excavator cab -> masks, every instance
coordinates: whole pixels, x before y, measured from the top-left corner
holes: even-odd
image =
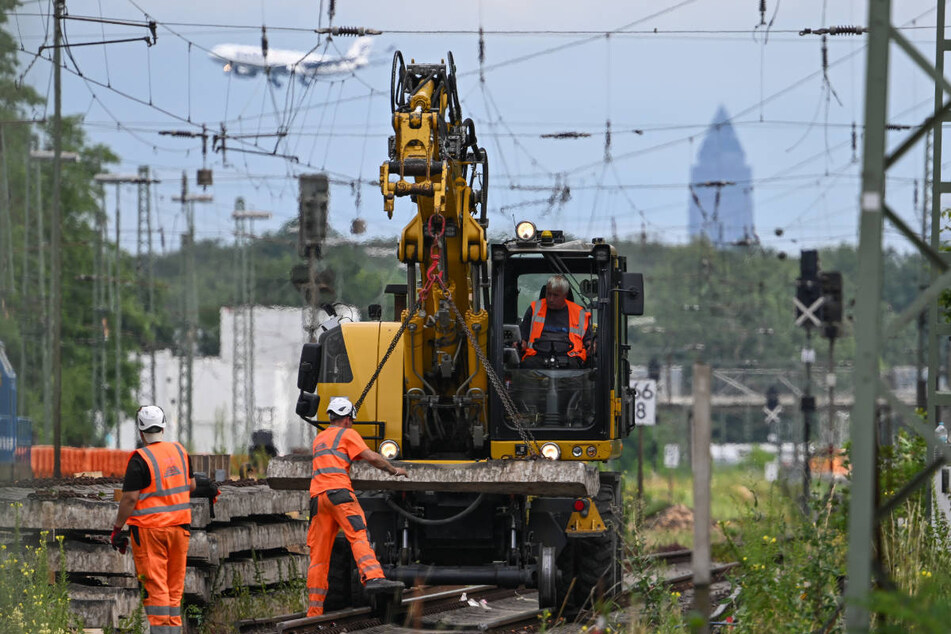
[[[626,315],[643,313],[643,284],[641,275],[627,273],[625,259],[601,239],[565,241],[561,231],[519,231],[518,238],[491,246],[492,278],[491,295],[490,359],[495,359],[494,370],[502,381],[523,423],[538,443],[545,443],[547,457],[565,460],[607,460],[620,454],[621,442],[632,428]],[[527,339],[526,319],[532,302],[543,297],[548,279],[557,274],[567,279],[570,288],[567,298],[592,315],[585,340],[590,339],[587,356],[583,363],[568,356],[568,343],[537,344],[535,358],[527,368],[519,344]],[[522,457],[530,450],[520,440],[518,425],[506,413],[501,399],[495,396],[490,403],[492,458]]]

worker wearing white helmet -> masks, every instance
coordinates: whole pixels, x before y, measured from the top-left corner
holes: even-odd
[[[310,490],[310,510],[311,518],[307,539],[310,550],[310,565],[307,578],[309,600],[308,617],[324,614],[324,603],[328,590],[328,576],[331,553],[335,537],[341,528],[350,543],[353,556],[360,572],[361,580],[368,589],[395,591],[402,588],[402,583],[386,579],[367,537],[366,518],[355,496],[349,474],[350,466],[354,460],[365,460],[375,467],[396,476],[407,476],[406,470],[393,465],[385,458],[368,447],[359,433],[352,429],[354,409],[352,403],[345,397],[333,397],[326,409],[330,425],[316,436],[313,445],[313,472]]]
[[[175,634],[182,632],[181,608],[191,521],[190,494],[196,487],[189,456],[181,444],[163,440],[166,423],[164,411],[156,405],[145,405],[136,412],[136,425],[143,445],[130,456],[126,471],[122,496],[110,540],[116,549],[124,553],[127,540],[119,535],[126,522],[130,525],[133,554],[137,576],[144,589],[144,607],[151,631]]]

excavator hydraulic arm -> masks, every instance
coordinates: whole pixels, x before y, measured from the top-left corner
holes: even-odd
[[[406,423],[413,444],[423,451],[428,443],[433,446],[460,443],[455,449],[465,455],[483,455],[488,426],[486,407],[487,373],[477,357],[485,357],[489,321],[483,296],[488,288],[485,193],[488,184],[487,153],[478,146],[472,121],[461,117],[451,53],[446,64],[405,64],[399,51],[394,55],[391,94],[393,136],[389,139],[389,155],[379,171],[385,211],[392,218],[396,198],[410,196],[416,211],[403,229],[398,248],[398,259],[407,265],[408,306],[414,310],[408,325],[408,342],[404,349],[404,377],[408,397]],[[459,324],[453,308],[460,314],[466,326]],[[472,341],[464,330],[475,334]],[[473,350],[473,340],[481,350]]]

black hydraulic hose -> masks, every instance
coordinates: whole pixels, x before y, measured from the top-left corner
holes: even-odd
[[[431,526],[444,525],[461,519],[472,513],[479,505],[483,499],[485,494],[481,492],[478,497],[465,509],[453,516],[447,518],[437,519],[427,519],[418,517],[407,511],[388,498],[385,501],[389,507],[410,521],[427,526]]]

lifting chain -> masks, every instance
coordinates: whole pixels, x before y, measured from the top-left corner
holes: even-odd
[[[541,457],[537,442],[531,433],[522,422],[522,418],[516,410],[514,402],[510,396],[476,340],[474,335],[451,298],[441,279],[438,279],[439,284],[446,294],[447,300],[458,322],[465,333],[470,344],[486,371],[488,379],[501,401],[509,419],[515,427],[522,440],[526,445],[532,458]]]
[[[386,352],[354,406],[354,417],[361,406],[365,398],[413,317],[422,307],[435,283],[443,292],[456,320],[465,333],[467,338],[479,361],[485,369],[490,383],[503,404],[507,416],[515,427],[521,439],[525,443],[532,458],[541,457],[537,442],[523,423],[522,417],[516,410],[514,402],[497,375],[454,302],[442,277],[440,266],[441,257],[439,245],[445,233],[446,219],[438,212],[429,217],[427,224],[428,230],[433,239],[430,251],[431,263],[426,272],[426,282],[420,290],[417,301],[394,336]],[[432,222],[437,216],[441,222],[437,234]]]
[[[402,323],[393,338],[387,350],[354,406],[354,419],[370,389],[377,379],[385,364],[395,348],[400,338],[414,316],[422,306],[422,299],[419,299]]]
[[[440,254],[439,243],[445,233],[446,223],[445,218],[438,212],[429,217],[427,225],[430,235],[434,238],[431,247],[430,253],[431,263],[426,273],[426,282],[419,291],[417,300],[412,309],[404,320],[391,342],[383,358],[378,365],[354,406],[354,416],[358,412],[370,389],[377,379],[385,364],[395,348],[399,340],[415,314],[420,310],[428,297],[434,283],[439,280],[441,287],[445,288],[442,284],[440,266]],[[433,220],[437,215],[441,221],[438,235],[434,233]]]
[[[431,263],[426,272],[426,281],[419,293],[420,302],[425,302],[431,290],[434,283],[438,281],[440,286],[445,289],[442,279],[442,272],[440,269],[441,257],[439,245],[445,234],[446,221],[443,215],[438,212],[430,216],[427,222],[427,228],[430,235],[433,239],[431,244],[430,253],[430,257]],[[440,223],[438,234],[434,232],[433,221],[438,216]]]

